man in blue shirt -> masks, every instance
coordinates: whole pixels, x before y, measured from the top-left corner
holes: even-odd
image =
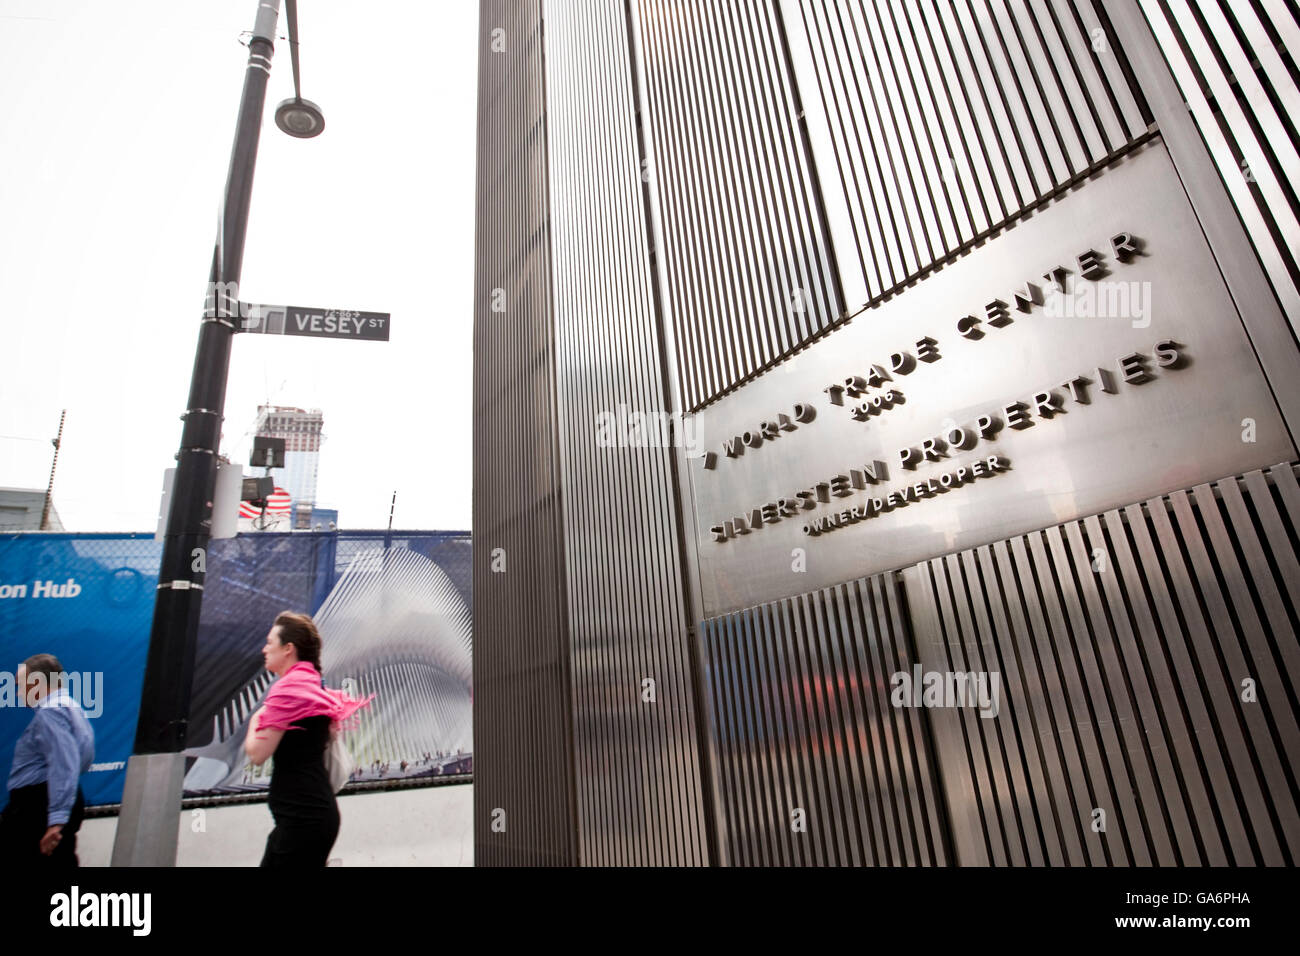
[[[94,734],[82,709],[63,685],[61,663],[50,654],[38,654],[26,660],[17,670],[18,685],[25,693],[25,704],[34,708],[34,717],[15,746],[11,772],[8,779],[9,802],[0,816],[0,861],[54,867],[77,867],[76,838],[84,812],[84,798],[79,783],[80,775],[90,768],[94,755]]]

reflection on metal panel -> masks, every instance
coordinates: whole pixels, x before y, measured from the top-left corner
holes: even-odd
[[[566,616],[564,611],[555,420],[555,384],[551,329],[540,4],[483,0],[480,25],[474,348],[474,618],[478,631],[473,660],[475,738],[483,749],[475,764],[475,860],[478,865],[569,865],[577,862]]]
[[[943,813],[922,711],[891,705],[891,675],[912,670],[914,661],[905,611],[894,575],[878,575],[705,621],[704,634],[716,724],[714,729],[730,858],[737,865],[932,865],[950,861],[944,841]]]
[[[558,429],[572,677],[580,861],[585,865],[695,865],[708,864],[679,532],[671,441],[682,424],[668,417],[638,146],[636,110],[625,9],[601,0],[545,0],[546,77]]]
[[[1275,0],[1257,2],[1206,0],[1192,4],[1182,0],[1142,0],[1142,9],[1294,331],[1300,321],[1300,140],[1296,124],[1300,111],[1300,91],[1295,72],[1295,57],[1300,54],[1300,23],[1294,3]]]
[[[1147,109],[1127,78],[1128,67],[1095,0],[949,0],[900,3],[877,0],[785,0],[783,5],[823,178],[850,313],[895,291],[971,243],[997,231],[1009,219],[1116,154],[1148,129]]]
[[[661,0],[640,0],[637,4],[652,144],[644,172],[655,179],[664,244],[666,313],[673,327],[684,405],[690,411],[748,378],[837,320],[844,309],[827,238],[816,175],[807,146],[798,91],[792,82],[783,27],[772,0],[729,0],[700,4]]]
[[[1293,465],[1279,465],[920,564],[906,574],[922,664],[929,670],[999,673],[1002,702],[995,719],[983,719],[970,707],[935,714],[936,741],[961,864],[1178,865],[1294,865],[1300,857],[1298,696],[1300,692],[1300,561],[1300,492]]]

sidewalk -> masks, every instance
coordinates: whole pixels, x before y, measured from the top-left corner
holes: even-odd
[[[472,783],[345,795],[339,798],[342,827],[330,858],[345,866],[473,866]],[[182,811],[178,866],[256,866],[260,861],[267,837],[274,823],[265,802]],[[86,819],[78,835],[78,856],[82,867],[107,867],[110,861],[117,817]]]

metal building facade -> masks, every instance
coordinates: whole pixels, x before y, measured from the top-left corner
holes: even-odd
[[[708,860],[690,650],[689,619],[672,440],[676,427],[664,375],[665,362],[644,195],[631,50],[625,15],[617,4],[565,2],[543,3],[547,48],[547,116],[550,147],[550,224],[554,281],[552,303],[557,370],[560,496],[564,515],[564,574],[569,631],[580,861],[587,865],[698,865]]]
[[[1087,0],[717,0],[482,5],[475,349],[476,852],[480,863],[789,865],[1294,864],[1300,857],[1300,496],[1296,479],[1300,370],[1296,343],[1299,21],[1284,3]],[[895,686],[911,673],[996,677],[996,713],[899,701]],[[1058,386],[1068,356],[1118,360]],[[1006,427],[979,426],[981,388],[1006,407]],[[983,477],[936,484],[985,446]],[[1098,303],[1128,293],[1145,298],[1117,319]]]
[[[474,354],[474,418],[485,425],[474,432],[474,585],[487,591],[474,607],[494,636],[473,658],[475,740],[489,760],[475,794],[476,860],[483,864],[560,865],[577,863],[572,717],[569,705],[568,615],[561,579],[563,525],[555,449],[557,442],[554,341],[550,323],[551,275],[541,17],[536,5],[484,4],[481,15],[485,43],[499,44],[499,52],[480,56]]]
[[[543,4],[483,3],[481,17],[479,170],[475,337],[475,582],[488,590],[479,610],[492,620],[492,646],[475,658],[477,740],[484,742],[475,791],[476,861],[486,864],[698,865],[709,861],[706,809],[678,500],[658,303],[643,192],[632,55],[624,12],[607,4],[558,2]]]

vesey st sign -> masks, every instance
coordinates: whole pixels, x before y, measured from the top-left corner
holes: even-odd
[[[240,332],[336,338],[355,340],[388,341],[391,318],[389,313],[307,307],[249,304],[241,304]]]

